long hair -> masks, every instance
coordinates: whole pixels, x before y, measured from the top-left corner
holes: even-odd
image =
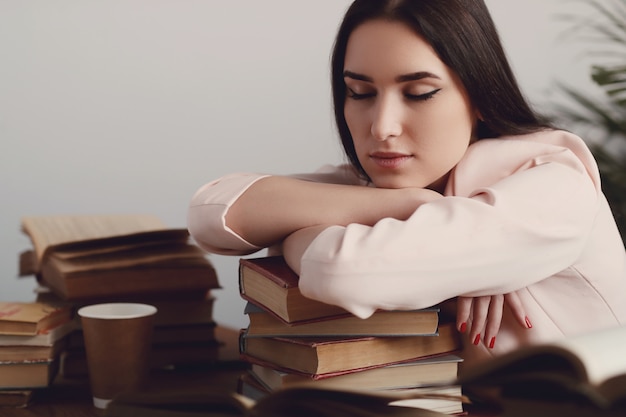
[[[477,129],[477,139],[493,138],[505,135],[519,135],[550,127],[549,123],[542,120],[531,108],[522,94],[508,61],[492,18],[483,0],[355,0],[348,9],[340,26],[335,41],[331,63],[332,69],[331,73],[335,120],[345,153],[352,165],[366,178],[368,178],[357,158],[352,137],[345,120],[344,109],[346,97],[346,88],[344,80],[344,65],[348,41],[351,34],[362,23],[376,19],[401,22],[411,28],[432,46],[442,61],[457,74],[468,94],[472,104],[481,116]]]

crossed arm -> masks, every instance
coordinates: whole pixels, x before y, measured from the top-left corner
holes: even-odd
[[[311,242],[330,225],[344,226],[355,223],[372,226],[384,217],[405,220],[424,204],[444,197],[433,191],[419,188],[385,189],[361,186],[321,183],[301,180],[289,177],[271,176],[255,182],[231,206],[226,217],[226,224],[237,234],[249,242],[263,248],[281,243],[287,263],[299,273],[302,255]],[[505,295],[472,298],[462,297],[457,298],[457,328],[461,331],[468,331],[470,339],[477,345],[480,341],[480,334],[484,332],[484,343],[491,348],[499,329],[505,301],[522,327],[530,327],[520,300],[515,293]]]

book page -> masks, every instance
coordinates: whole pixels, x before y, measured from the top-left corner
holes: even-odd
[[[21,221],[23,230],[31,239],[35,250],[37,262],[39,263],[48,247],[58,244],[135,233],[163,229],[167,227],[158,217],[151,215],[67,215],[63,216],[33,216],[23,217]]]
[[[565,340],[553,343],[553,345],[562,347],[576,354],[582,361],[585,365],[589,380],[593,385],[598,385],[605,380],[614,376],[622,374],[626,374],[626,354],[624,354],[624,348],[626,345],[626,327],[616,327],[584,334],[569,338]]]

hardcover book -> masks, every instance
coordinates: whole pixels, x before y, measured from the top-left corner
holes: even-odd
[[[49,303],[35,302],[0,302],[0,335],[16,335],[33,336],[47,331],[71,320],[73,316],[73,310],[66,306],[61,306]]]
[[[274,417],[314,416],[319,417],[377,417],[381,416],[398,417],[436,417],[449,416],[448,412],[441,412],[419,407],[417,400],[434,400],[451,402],[448,409],[458,409],[464,398],[456,388],[443,391],[438,388],[431,390],[413,390],[369,392],[354,390],[342,390],[295,387],[274,392],[256,400],[238,393],[225,393],[214,390],[207,390],[203,392],[177,391],[143,392],[120,394],[109,404],[104,412],[104,417],[175,417],[210,416]]]
[[[276,369],[304,374],[314,379],[327,378],[346,373],[360,371],[413,360],[439,354],[455,352],[461,348],[461,342],[458,333],[451,323],[440,325],[438,336],[390,337],[358,337],[344,338],[340,337],[314,338],[248,338],[242,330],[240,340],[240,352],[243,358],[250,362],[272,367]]]
[[[615,327],[583,334],[547,344],[526,346],[464,371],[459,381],[476,401],[490,401],[502,408],[507,416],[524,416],[545,417],[558,415],[579,416],[626,416],[626,355],[623,350],[626,345],[626,327]]]
[[[420,310],[402,311],[378,311],[365,320],[352,315],[344,315],[334,318],[324,318],[302,322],[286,323],[278,318],[252,303],[248,302],[244,311],[249,319],[249,325],[246,331],[246,337],[313,337],[336,336],[348,337],[353,336],[383,336],[387,337],[402,336],[427,336],[436,334],[439,322],[439,309],[435,307]]]
[[[327,304],[304,297],[298,287],[299,277],[287,264],[282,256],[271,256],[259,258],[241,258],[239,269],[239,289],[242,298],[251,302],[264,309],[286,323],[291,323],[346,315],[350,315],[347,311],[337,306]]]
[[[41,333],[34,335],[0,335],[0,346],[51,346],[64,338],[73,331],[77,329],[77,320],[72,320]]]
[[[34,255],[30,257],[24,255],[20,256],[21,274],[34,273],[41,283],[63,299],[73,301],[96,298],[156,293],[163,292],[206,291],[219,286],[215,270],[203,251],[191,243],[186,229],[167,229],[159,219],[149,215],[97,215],[91,216],[53,216],[23,217],[22,230],[32,239]]]
[[[28,406],[31,402],[34,394],[34,390],[30,389],[26,389],[22,390],[0,390],[0,407],[11,408],[23,408]]]
[[[258,364],[252,364],[249,372],[269,391],[296,386],[308,386],[322,388],[377,390],[405,389],[454,381],[458,376],[458,369],[462,359],[456,355],[448,355],[444,354],[402,363],[385,366],[357,372],[348,373],[329,378],[316,379],[297,373],[287,372]]]
[[[56,374],[58,369],[58,360],[43,360],[41,361],[12,361],[0,362],[0,389],[40,388],[49,386]]]

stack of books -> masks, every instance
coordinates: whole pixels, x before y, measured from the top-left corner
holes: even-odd
[[[213,314],[214,297],[211,291],[219,287],[216,271],[204,252],[191,242],[187,230],[167,228],[159,218],[149,215],[80,215],[76,216],[35,216],[22,218],[22,230],[30,238],[33,247],[20,255],[20,275],[35,275],[39,285],[37,300],[63,303],[74,311],[85,305],[112,302],[138,302],[156,305],[157,311],[151,359],[155,368],[211,363],[217,360],[220,341],[216,338]],[[67,337],[67,344],[60,356],[60,371],[63,376],[71,377],[87,374],[86,359],[79,319],[75,317],[76,330]]]
[[[204,297],[198,296],[169,294],[161,298],[149,297],[111,298],[99,300],[98,302],[139,302],[153,305],[157,308],[150,360],[153,369],[164,369],[195,365],[208,365],[217,362],[221,344],[216,335],[216,324],[213,318],[213,307],[215,299],[208,291]],[[72,378],[86,376],[88,372],[86,354],[80,321],[76,319],[77,323],[76,330],[68,335],[65,348],[60,354],[60,374],[64,377]],[[76,310],[83,306],[94,302],[73,304]],[[50,294],[44,297],[49,298]]]
[[[240,333],[240,355],[252,365],[249,371],[240,382],[241,393],[254,398],[285,388],[308,387],[373,391],[389,391],[412,390],[432,394],[410,401],[410,405],[450,414],[463,412],[461,387],[450,383],[456,380],[461,359],[457,354],[461,347],[460,339],[452,322],[442,321],[437,307],[411,311],[377,311],[369,319],[361,319],[336,306],[332,306],[304,297],[298,289],[298,277],[280,255],[260,258],[240,258],[239,285],[241,297],[248,301],[245,312],[249,318],[249,326]]]
[[[41,303],[0,302],[0,405],[8,405],[16,407],[26,406],[32,397],[33,389],[49,386],[58,371],[60,353],[65,345],[66,336],[75,329],[72,317],[72,310],[67,307],[54,304]]]

